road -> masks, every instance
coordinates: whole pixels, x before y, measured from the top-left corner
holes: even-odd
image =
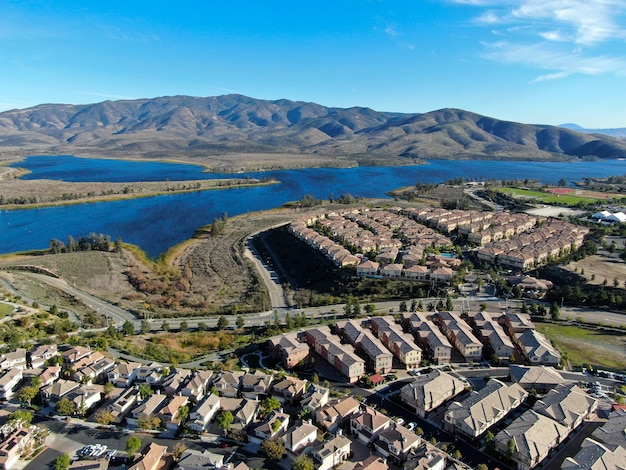
[[[278,274],[270,270],[266,264],[262,260],[254,246],[254,237],[261,236],[257,234],[248,238],[244,252],[245,256],[252,261],[267,287],[272,309],[277,308],[285,308],[288,306],[286,300],[285,293],[280,282]]]

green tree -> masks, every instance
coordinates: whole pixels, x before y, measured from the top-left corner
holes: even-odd
[[[461,452],[457,449],[452,453],[452,455],[455,459],[460,460],[462,456]]]
[[[404,300],[403,299],[400,303],[399,308],[399,312],[403,313],[408,311],[407,302]]]
[[[129,336],[134,334],[135,333],[134,326],[132,322],[128,320],[127,320],[123,323],[122,328],[122,332],[124,336]]]
[[[113,384],[110,382],[106,382],[103,386],[103,391],[105,398],[111,395],[111,394],[115,388]]]
[[[70,416],[76,413],[76,406],[74,402],[65,397],[62,397],[57,404],[56,411],[61,415],[66,416]]]
[[[138,389],[140,397],[144,400],[153,394],[153,391],[149,384],[143,383],[139,385]]]
[[[264,399],[261,405],[261,409],[262,413],[266,416],[273,411],[280,408],[282,406],[281,405],[278,399],[272,396],[271,396]]]
[[[183,453],[187,450],[187,446],[184,444],[180,442],[178,442],[174,447],[173,451],[172,452],[174,460],[178,462],[180,459]]]
[[[218,415],[216,421],[218,425],[219,429],[220,429],[226,434],[230,430],[231,426],[234,421],[234,417],[231,411],[227,410]]]
[[[307,454],[302,454],[293,461],[291,469],[294,470],[314,470],[315,468],[314,462]]]
[[[560,310],[558,305],[556,302],[552,302],[549,313],[550,313],[550,317],[554,320],[558,320],[560,315]]]
[[[282,440],[278,438],[272,439],[267,439],[263,441],[260,447],[261,453],[271,460],[280,460],[285,451],[284,444]]]
[[[515,453],[517,447],[514,439],[512,438],[508,441],[507,446],[507,452],[506,457],[510,460],[512,459]]]
[[[30,406],[32,399],[36,397],[39,391],[38,388],[31,386],[26,386],[21,388],[18,392],[17,397],[19,401],[27,404]]]
[[[486,464],[482,463],[477,465],[476,470],[489,470],[488,466]]]
[[[228,319],[224,316],[223,315],[218,318],[217,325],[218,330],[223,330],[227,328],[229,324],[229,323]]]
[[[272,428],[273,433],[275,433],[279,431],[282,425],[282,421],[280,419],[276,419],[272,424],[271,428]]]
[[[424,435],[424,430],[420,427],[419,426],[415,428],[415,429],[414,433],[420,437]]]
[[[239,315],[236,320],[236,325],[239,329],[243,328],[245,324],[245,320],[243,316]]]
[[[103,408],[99,408],[94,414],[94,419],[96,423],[103,426],[107,426],[113,423],[115,419],[111,412]]]
[[[146,334],[150,332],[150,325],[148,321],[144,319],[141,322],[140,330],[141,334]]]
[[[451,311],[454,309],[454,305],[452,300],[450,296],[448,295],[446,299],[446,309],[447,311]]]
[[[164,332],[168,332],[170,328],[170,325],[168,321],[166,320],[165,319],[162,323],[161,328]]]
[[[63,453],[56,458],[54,462],[54,469],[57,470],[66,470],[69,468],[70,462],[70,458],[69,454]]]
[[[491,431],[487,431],[487,433],[485,435],[485,442],[488,449],[493,449],[495,446],[495,437],[493,433]]]
[[[30,411],[24,410],[16,410],[7,417],[7,422],[12,423],[18,423],[24,427],[28,427],[33,419],[33,415]]]
[[[182,320],[180,323],[180,331],[183,332],[187,331],[188,329],[188,322],[186,320]]]
[[[151,416],[143,415],[138,418],[137,422],[137,426],[141,429],[152,430],[158,429],[161,425],[160,417],[155,416]]]
[[[142,446],[142,442],[140,438],[136,436],[132,436],[127,440],[126,447],[126,452],[130,459],[131,458],[136,454]]]
[[[376,308],[374,304],[369,303],[364,306],[364,308],[365,312],[369,315],[373,314]]]
[[[189,407],[185,405],[181,405],[178,410],[178,414],[182,422],[183,421],[184,422],[189,416]]]

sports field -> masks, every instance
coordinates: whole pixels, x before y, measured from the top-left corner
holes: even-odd
[[[553,188],[547,188],[543,191],[530,190],[514,188],[501,188],[497,191],[515,198],[532,200],[539,203],[552,204],[559,204],[563,205],[574,206],[582,202],[585,204],[605,201],[614,197],[621,198],[625,196],[621,194],[605,193],[580,189],[555,187]]]

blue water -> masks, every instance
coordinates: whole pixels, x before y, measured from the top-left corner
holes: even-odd
[[[475,179],[537,179],[542,182],[554,184],[563,177],[569,182],[581,180],[585,177],[602,177],[626,174],[626,161],[613,161],[558,163],[472,161],[433,161],[426,165],[403,167],[364,167],[345,169],[302,169],[240,174],[236,177],[275,177],[281,184],[261,187],[230,189],[160,196],[122,201],[85,204],[48,208],[0,212],[0,253],[46,248],[50,239],[55,238],[65,241],[68,236],[81,237],[91,232],[109,234],[114,240],[118,235],[124,241],[138,245],[152,257],[156,257],[171,247],[190,237],[197,228],[208,224],[225,212],[230,216],[277,207],[289,201],[299,200],[306,193],[326,200],[332,193],[336,198],[345,193],[365,197],[384,197],[386,191],[418,182],[439,182],[459,176]],[[61,179],[67,181],[101,181],[116,182],[210,179],[234,176],[202,172],[202,167],[185,164],[84,159],[70,156],[34,156],[12,165],[32,170],[27,179]]]

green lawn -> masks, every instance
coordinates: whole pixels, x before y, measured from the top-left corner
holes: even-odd
[[[571,366],[579,366],[590,363],[596,366],[601,366],[616,369],[623,369],[626,362],[626,334],[620,333],[615,334],[601,330],[588,329],[570,325],[536,323],[537,331],[545,335],[561,352],[566,354]]]
[[[574,206],[581,202],[587,204],[589,203],[600,202],[600,199],[570,195],[557,195],[540,191],[536,191],[513,188],[501,188],[497,190],[505,195],[534,199],[547,204],[556,203],[563,205]]]
[[[2,318],[12,313],[14,308],[13,305],[6,304],[4,303],[0,303],[0,318]]]

